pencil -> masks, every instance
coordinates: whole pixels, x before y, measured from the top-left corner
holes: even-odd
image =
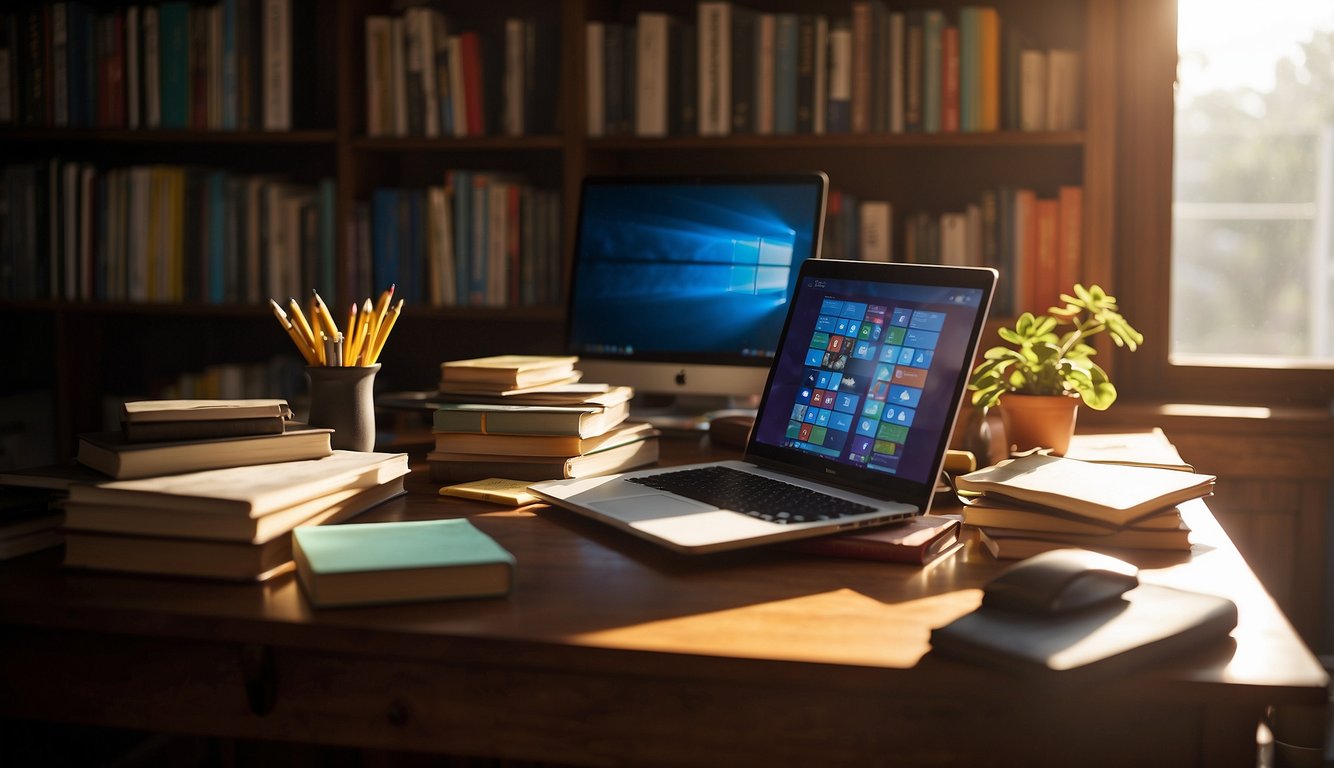
[[[289,298],[289,305],[293,322],[301,334],[308,342],[316,358],[314,365],[320,365],[324,363],[321,346],[309,323],[307,322],[300,305],[294,298]]]
[[[308,364],[313,365],[318,364],[309,347],[305,342],[298,331],[289,320],[286,314],[274,299],[270,299],[271,308],[274,314]]]
[[[350,307],[346,329],[344,336],[344,364],[348,366],[355,365],[355,359],[351,356],[352,352],[352,344],[354,340],[357,323],[357,306],[355,302]]]
[[[358,326],[351,354],[350,365],[365,365],[364,354],[369,348],[370,328],[373,317],[373,307],[369,298],[364,300],[358,321]],[[358,361],[359,356],[362,360]]]
[[[396,286],[392,283],[381,295],[376,303],[367,341],[362,350],[366,353],[368,366],[372,362],[368,356],[373,352],[374,342],[377,339]]]
[[[333,316],[316,290],[312,288],[312,301],[315,307],[317,307],[320,313],[322,323],[326,332],[331,338],[337,336],[340,332]]]
[[[376,338],[374,346],[372,351],[367,359],[367,365],[375,364],[394,325],[401,312],[404,303],[404,299],[400,299],[388,314],[383,325],[378,332]]]

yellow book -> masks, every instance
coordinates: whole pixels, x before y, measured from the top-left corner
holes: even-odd
[[[489,502],[509,506],[520,506],[539,501],[537,497],[527,491],[530,481],[492,477],[444,486],[439,489],[439,495],[451,496]]]

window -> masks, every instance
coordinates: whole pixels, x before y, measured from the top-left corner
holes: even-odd
[[[1124,397],[1160,402],[1329,407],[1334,397],[1334,351],[1320,347],[1322,335],[1332,333],[1330,285],[1311,278],[1318,269],[1330,274],[1330,250],[1318,260],[1316,242],[1326,242],[1334,207],[1313,168],[1320,149],[1308,125],[1334,122],[1332,56],[1325,59],[1324,85],[1306,79],[1304,42],[1330,48],[1334,5],[1326,0],[1248,0],[1116,0],[1115,149],[1114,288],[1125,314],[1147,338],[1137,353],[1115,352],[1113,377]],[[1240,48],[1255,38],[1267,38],[1269,54],[1258,58]],[[1259,118],[1265,115],[1285,115],[1276,127]],[[1245,29],[1239,40],[1228,39],[1228,29]],[[1307,21],[1278,23],[1300,12]],[[1204,42],[1222,37],[1222,47]],[[1287,45],[1272,42],[1286,35]]]
[[[1170,354],[1174,364],[1207,364],[1324,366],[1334,363],[1334,246],[1334,52],[1334,5],[1325,0],[1180,0],[1178,7],[1178,64],[1175,117]]]

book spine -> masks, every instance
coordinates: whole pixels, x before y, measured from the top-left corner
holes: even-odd
[[[637,92],[635,122],[635,134],[641,136],[660,137],[668,134],[668,89],[670,41],[670,17],[663,13],[645,12],[639,14],[636,26],[637,43],[636,66]]]
[[[829,93],[827,111],[827,132],[831,134],[843,134],[852,132],[853,78],[853,34],[851,28],[844,22],[839,22],[831,29],[829,37]]]
[[[775,18],[774,133],[784,135],[795,133],[797,128],[799,20],[796,14],[780,13]]]
[[[698,133],[702,136],[726,136],[730,130],[732,105],[731,82],[731,3],[706,1],[698,3],[698,94],[699,98]]]
[[[262,85],[263,101],[262,128],[267,131],[286,131],[292,129],[292,0],[263,0],[262,55]]]

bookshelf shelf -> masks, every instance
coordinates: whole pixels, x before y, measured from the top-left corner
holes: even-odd
[[[502,129],[501,99],[494,100],[485,135],[454,136],[440,123],[437,136],[370,136],[367,20],[375,15],[406,19],[405,9],[421,4],[358,0],[228,0],[248,7],[291,2],[296,18],[314,22],[292,43],[293,105],[289,131],[57,127],[14,110],[14,123],[0,126],[0,167],[30,164],[37,189],[25,202],[39,212],[56,199],[45,185],[61,179],[52,163],[74,162],[92,170],[96,181],[106,171],[164,165],[206,173],[220,171],[244,183],[270,179],[320,191],[319,206],[329,222],[321,255],[321,295],[341,308],[379,291],[372,223],[379,190],[427,191],[462,173],[521,179],[547,199],[545,289],[515,306],[430,306],[442,288],[421,283],[401,320],[404,344],[396,345],[381,377],[405,388],[430,386],[434,366],[444,359],[494,353],[498,344],[513,352],[558,353],[564,316],[561,296],[571,253],[581,179],[590,174],[677,172],[769,172],[824,170],[844,197],[891,201],[896,255],[911,214],[956,211],[1005,185],[1024,185],[1050,197],[1062,186],[1083,186],[1083,281],[1110,286],[1117,136],[1115,111],[1121,10],[1117,0],[995,0],[1002,19],[1032,34],[1035,46],[1078,50],[1084,63],[1079,128],[1070,130],[866,133],[637,137],[632,129],[597,137],[589,136],[588,22],[634,24],[640,12],[661,10],[692,24],[700,6],[696,0],[561,0],[555,3],[515,0],[484,4],[444,0],[434,3],[458,32],[475,31],[501,44],[508,18],[532,19],[539,37],[553,45],[555,79],[544,91],[537,131],[515,137]],[[33,325],[30,359],[55,358],[53,406],[58,459],[69,457],[75,433],[101,428],[99,396],[146,385],[146,377],[118,362],[79,352],[100,325],[152,328],[160,347],[183,351],[154,363],[156,373],[196,371],[200,333],[220,338],[261,327],[268,310],[261,304],[193,301],[111,302],[49,300],[41,278],[35,293],[14,293],[0,301],[0,322]],[[763,13],[823,14],[832,22],[850,19],[858,0],[833,4],[816,0],[741,0],[733,4]],[[957,23],[964,5],[948,0],[922,0],[916,3],[885,3],[892,13],[936,8]],[[60,4],[38,0],[0,11],[0,20],[27,20]],[[254,362],[285,345],[276,327],[272,338],[257,344],[256,359],[221,362]],[[100,15],[150,6],[115,0],[92,5]],[[22,74],[23,48],[10,49],[11,75]],[[209,10],[217,0],[172,6]],[[499,90],[504,77],[483,80]],[[49,231],[45,213],[35,231]],[[26,82],[11,93],[32,94]],[[56,253],[42,240],[40,254]],[[10,381],[0,375],[0,396]]]

